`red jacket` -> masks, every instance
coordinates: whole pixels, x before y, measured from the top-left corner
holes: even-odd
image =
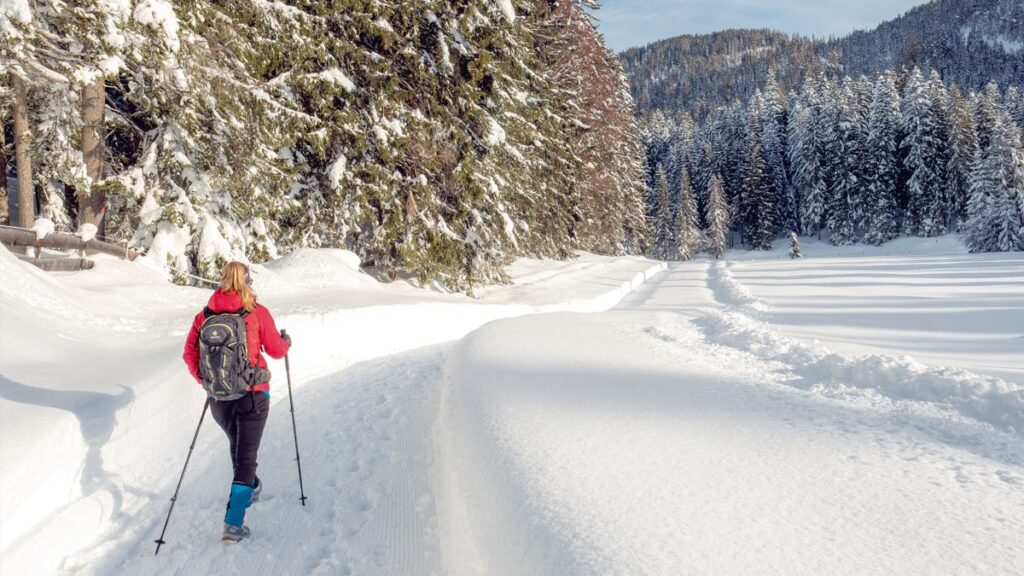
[[[275,359],[283,358],[288,351],[289,347],[279,334],[270,312],[258,303],[253,311],[245,317],[247,337],[247,348],[251,363],[264,369],[269,366],[261,353],[261,349]],[[194,378],[201,383],[199,372],[199,332],[205,320],[204,312],[200,312],[195,318],[185,344],[183,356],[185,362]],[[207,305],[213,312],[233,312],[242,308],[241,298],[235,293],[224,293],[218,288],[211,297]],[[269,382],[252,385],[252,391],[269,391]]]

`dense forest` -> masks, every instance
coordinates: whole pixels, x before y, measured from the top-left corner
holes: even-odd
[[[31,204],[63,230],[98,224],[102,236],[125,240],[187,283],[189,273],[212,279],[225,260],[239,258],[261,262],[298,247],[344,247],[358,252],[368,270],[381,277],[405,276],[458,289],[504,279],[502,266],[518,255],[565,257],[579,249],[610,254],[645,250],[643,154],[630,93],[619,59],[606,49],[589,16],[591,0],[475,0],[384,3],[373,0],[199,1],[141,0],[11,0],[0,11],[0,110],[4,171],[11,178],[10,205]],[[32,225],[32,212],[11,213],[12,224]]]
[[[699,121],[721,106],[751,99],[758,88],[763,88],[771,70],[785,90],[794,90],[802,86],[806,78],[825,73],[835,77],[873,75],[889,70],[914,68],[937,71],[947,81],[968,90],[981,91],[990,80],[1002,86],[1021,84],[1024,77],[1024,3],[1019,0],[936,0],[911,9],[906,14],[869,31],[859,31],[840,38],[824,39],[801,38],[767,30],[731,30],[708,35],[690,35],[664,40],[623,52],[622,58],[631,82],[633,94],[641,114],[657,109],[667,113],[686,112]]]
[[[1015,85],[1002,92],[996,82],[989,83],[983,92],[964,94],[958,86],[945,83],[936,71],[927,77],[916,67],[912,71],[882,73],[872,78],[836,80],[823,73],[808,78],[800,89],[786,94],[771,73],[764,90],[757,90],[749,101],[718,109],[699,124],[684,115],[678,120],[656,111],[647,117],[643,131],[647,154],[655,253],[662,258],[688,258],[702,248],[719,255],[730,231],[746,248],[768,250],[775,239],[794,232],[821,237],[823,232],[837,245],[861,242],[880,245],[900,235],[931,236],[960,231],[971,251],[1024,251],[1024,97]]]

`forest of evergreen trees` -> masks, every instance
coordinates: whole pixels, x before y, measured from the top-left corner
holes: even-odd
[[[729,234],[749,249],[769,249],[774,239],[796,232],[827,237],[837,246],[859,242],[879,245],[900,235],[929,236],[961,231],[971,251],[1024,251],[1024,98],[1015,85],[1004,92],[993,81],[982,92],[965,94],[955,84],[947,85],[935,71],[927,77],[916,67],[910,71],[886,72],[870,78],[836,80],[823,73],[808,78],[800,89],[785,94],[772,74],[749,101],[718,109],[698,124],[685,112],[675,119],[657,111],[646,116],[642,128],[647,154],[650,194],[648,215],[652,221],[655,254],[664,258],[688,258],[701,248],[719,256]]]
[[[503,266],[516,256],[566,257],[578,249],[610,254],[645,250],[646,233],[643,155],[633,103],[619,59],[605,47],[587,12],[591,0],[430,0],[390,3],[367,0],[210,1],[134,0],[10,0],[0,10],[0,104],[3,172],[18,181],[10,197],[24,199],[63,230],[99,223],[103,236],[127,241],[176,273],[215,277],[223,261],[242,257],[258,263],[299,247],[344,247],[358,252],[368,270],[383,278],[402,275],[459,289],[504,278]],[[31,225],[33,213],[23,210],[10,221]]]

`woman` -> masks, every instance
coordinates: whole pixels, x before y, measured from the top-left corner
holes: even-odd
[[[245,380],[252,383],[241,396],[233,399],[219,400],[212,396],[207,400],[213,417],[228,437],[234,474],[226,513],[223,540],[236,542],[250,535],[249,528],[243,524],[246,509],[257,499],[262,487],[256,475],[257,454],[269,411],[269,372],[261,349],[275,359],[283,358],[291,346],[290,337],[278,333],[270,312],[256,301],[256,295],[251,288],[252,281],[247,267],[238,261],[225,265],[219,287],[211,297],[206,308],[196,316],[185,344],[184,359],[192,375],[202,385],[200,333],[209,317],[221,314],[239,316],[244,320],[245,340],[249,363],[248,372],[253,375]]]

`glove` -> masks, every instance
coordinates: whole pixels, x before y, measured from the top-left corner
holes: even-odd
[[[289,334],[287,334],[283,329],[281,332],[281,336],[284,341],[288,344],[289,348],[290,348],[292,344],[292,340]]]

